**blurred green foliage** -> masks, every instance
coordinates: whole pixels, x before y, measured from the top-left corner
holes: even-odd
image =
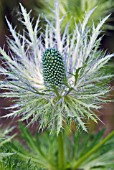
[[[113,12],[114,10],[114,1],[112,0],[64,0],[66,1],[59,0],[60,8],[60,16],[65,15],[64,24],[63,22],[63,26],[64,28],[69,21],[70,21],[70,29],[72,30],[75,20],[78,24],[82,19],[83,21],[84,15],[85,17],[85,12],[89,12],[91,9],[96,8],[95,12],[93,13],[91,17],[91,21],[89,22],[90,26],[94,20],[95,25],[97,25],[100,19],[104,18],[107,15]],[[54,0],[45,0],[41,1],[37,0],[37,1],[39,5],[39,1],[42,5],[42,9],[36,8],[37,9],[44,13],[45,13],[46,16],[51,19],[53,18],[53,14],[52,14],[50,9],[53,9],[54,4]],[[107,23],[104,28],[107,29],[114,29],[114,27]],[[110,21],[112,18],[109,19],[109,20]]]
[[[1,170],[37,170],[45,169],[52,170],[58,170],[58,154],[59,156],[58,143],[57,136],[55,135],[50,135],[47,131],[40,135],[36,132],[34,136],[32,135],[31,134],[29,130],[22,124],[20,124],[21,136],[21,138],[15,139],[13,139],[10,143],[6,143],[1,149],[2,152],[12,152],[15,154],[13,155],[8,157],[4,157],[0,162],[0,166],[5,167]],[[78,132],[73,134],[65,133],[63,134],[64,146],[65,166],[65,170],[72,170],[76,169],[89,170],[108,170],[108,169],[112,170],[114,169],[114,165],[113,163],[114,159],[113,154],[114,156],[114,149],[113,145],[114,141],[114,132],[110,133],[107,137],[103,139],[104,131],[104,129],[97,134],[88,134],[84,132]]]

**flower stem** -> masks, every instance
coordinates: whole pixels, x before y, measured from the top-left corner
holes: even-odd
[[[61,131],[58,135],[58,164],[59,170],[64,170],[64,144],[63,141],[64,143],[62,133]]]
[[[79,169],[79,167],[82,163],[84,161],[91,155],[95,152],[104,144],[113,136],[114,136],[114,132],[113,130],[110,134],[99,143],[88,152],[77,161],[72,165],[72,170],[76,170],[78,167]]]

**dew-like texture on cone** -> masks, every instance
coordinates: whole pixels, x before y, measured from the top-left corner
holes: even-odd
[[[55,49],[51,48],[49,49],[48,49],[44,52],[42,60],[43,74],[44,80],[44,84],[48,87],[55,86],[60,87],[63,83],[64,85],[65,75],[65,69],[63,60],[62,55]]]

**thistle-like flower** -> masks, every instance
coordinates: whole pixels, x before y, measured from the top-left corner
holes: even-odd
[[[4,62],[7,66],[4,68],[0,66],[0,74],[6,75],[5,79],[1,81],[0,88],[8,90],[1,95],[4,97],[13,98],[16,104],[8,108],[12,109],[12,112],[5,116],[21,116],[21,120],[26,120],[30,118],[30,123],[36,122],[37,120],[41,130],[47,127],[51,130],[56,130],[58,134],[65,125],[70,125],[72,121],[74,122],[84,130],[87,131],[85,123],[87,119],[91,119],[96,122],[98,118],[94,113],[94,109],[99,109],[102,103],[107,101],[103,97],[110,91],[110,87],[107,86],[107,80],[113,76],[104,71],[106,64],[114,54],[109,55],[105,55],[105,53],[99,50],[100,37],[98,38],[99,33],[102,26],[109,16],[105,17],[97,26],[87,27],[88,21],[94,9],[87,14],[82,24],[76,25],[72,34],[69,34],[69,23],[67,24],[63,33],[61,35],[61,24],[64,19],[59,17],[59,7],[58,0],[55,1],[54,19],[52,23],[46,19],[47,23],[45,30],[41,32],[39,28],[39,17],[34,27],[30,18],[30,13],[27,13],[26,9],[20,4],[22,16],[21,22],[25,27],[23,34],[17,33],[8,20],[7,21],[10,31],[14,40],[8,39],[8,44],[10,48],[10,56],[2,49],[0,49],[1,56]]]

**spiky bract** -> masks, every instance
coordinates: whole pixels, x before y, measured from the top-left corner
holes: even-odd
[[[30,13],[27,12],[21,4],[22,19],[21,22],[26,28],[21,35],[15,31],[8,20],[7,22],[11,33],[14,39],[8,39],[8,45],[9,43],[11,57],[2,49],[0,49],[1,57],[7,64],[7,68],[0,67],[0,74],[6,75],[5,79],[1,81],[0,88],[7,90],[1,95],[4,97],[14,98],[16,104],[10,107],[13,111],[6,116],[21,116],[23,121],[31,118],[31,123],[38,121],[39,128],[43,129],[47,127],[51,130],[56,130],[58,134],[65,125],[70,125],[73,121],[84,130],[86,131],[85,120],[90,118],[96,122],[97,117],[92,110],[101,108],[102,103],[108,101],[102,98],[110,91],[110,87],[107,86],[107,81],[113,76],[109,73],[104,71],[107,63],[113,55],[107,55],[99,50],[100,39],[97,39],[102,26],[109,16],[105,17],[95,28],[94,24],[90,27],[86,26],[90,17],[94,10],[91,10],[86,16],[82,24],[75,25],[74,31],[69,35],[69,24],[67,24],[65,30],[61,33],[61,25],[63,20],[59,16],[59,7],[58,0],[55,0],[54,22],[52,23],[46,19],[47,23],[46,30],[39,35],[39,19],[38,19],[34,28],[30,19]],[[50,56],[48,51],[60,62],[60,69],[57,64],[55,68],[50,61],[47,65],[45,57]],[[58,73],[55,81],[53,76],[53,82],[49,77],[50,72],[49,65],[54,72],[58,70],[60,77],[58,80]],[[58,88],[48,88],[46,83],[57,85],[62,85]],[[63,80],[64,74],[66,80],[63,84]],[[60,61],[58,60],[57,56],[59,55]],[[45,58],[41,58],[43,54]],[[47,70],[48,75],[45,74]],[[53,49],[52,51],[48,49]]]

